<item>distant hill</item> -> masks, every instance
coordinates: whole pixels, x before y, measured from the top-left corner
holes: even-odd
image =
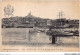
[[[54,19],[56,20],[42,18],[33,16],[30,12],[28,15],[24,17],[20,17],[16,16],[17,17],[4,18],[2,20],[2,28],[26,28],[30,27],[28,28],[33,27],[44,27],[49,28],[49,26],[52,26],[54,28],[55,27],[59,27],[57,28],[62,27],[79,27],[79,20],[67,20],[66,18]]]

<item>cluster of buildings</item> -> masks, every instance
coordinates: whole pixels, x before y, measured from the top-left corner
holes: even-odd
[[[79,20],[72,20],[68,19],[68,20],[65,18],[60,18],[62,19],[57,19],[52,21],[52,26],[57,28],[61,27],[62,28],[79,28]]]
[[[45,19],[38,17],[36,17],[32,15],[31,14],[30,12],[27,16],[23,17],[18,17],[17,15],[17,17],[3,18],[2,21],[2,28],[26,28],[39,27],[45,27],[46,28],[50,26],[55,27],[79,27],[79,20],[66,20],[66,18],[64,18],[53,20],[49,19]]]
[[[39,27],[47,27],[49,23],[51,20],[49,19],[43,19],[39,17],[34,17],[33,14],[32,16],[30,12],[27,16],[23,17],[17,17],[19,16],[15,17],[5,18],[2,19],[2,28],[13,28],[11,27],[16,28],[26,28]]]

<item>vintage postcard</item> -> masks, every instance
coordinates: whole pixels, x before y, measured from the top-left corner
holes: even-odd
[[[1,0],[0,3],[0,32],[1,32],[0,35],[0,51],[3,52],[79,52],[79,0]]]

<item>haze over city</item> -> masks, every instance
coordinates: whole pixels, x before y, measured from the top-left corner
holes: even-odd
[[[57,19],[58,17],[57,18],[58,13],[62,11],[64,15],[63,14],[63,18],[72,19],[79,19],[79,2],[77,1],[65,1],[67,2],[63,1],[61,1],[57,2],[59,1],[55,1],[51,2],[53,1],[41,2],[38,1],[34,2],[29,2],[31,1],[26,2],[22,1],[23,2],[9,2],[5,1],[7,2],[2,2],[1,12],[2,14],[1,13],[1,18],[5,17],[4,14],[4,7],[8,5],[9,4],[14,7],[13,17],[17,16],[21,16],[22,17],[27,16],[30,11],[32,15],[37,17],[46,18],[53,19]]]

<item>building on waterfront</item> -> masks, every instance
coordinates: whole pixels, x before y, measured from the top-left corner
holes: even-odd
[[[19,17],[17,15],[16,17],[4,18],[2,20],[2,28],[11,28],[9,27],[16,28],[20,28],[18,27],[22,28],[21,27],[27,28],[25,27],[36,27],[34,26],[41,27],[45,27],[46,25],[46,20],[42,19],[43,18],[33,16],[31,13],[31,11],[27,16],[23,17]]]
[[[4,18],[2,20],[2,28],[24,28],[37,27],[44,27],[49,28],[50,26],[55,27],[59,27],[57,28],[62,27],[72,27],[70,28],[75,27],[79,27],[79,20],[68,20],[65,18],[61,18],[53,20],[45,18],[44,20],[44,18],[36,17],[31,14],[31,11],[27,16],[23,17],[21,17],[15,16],[17,17]]]

